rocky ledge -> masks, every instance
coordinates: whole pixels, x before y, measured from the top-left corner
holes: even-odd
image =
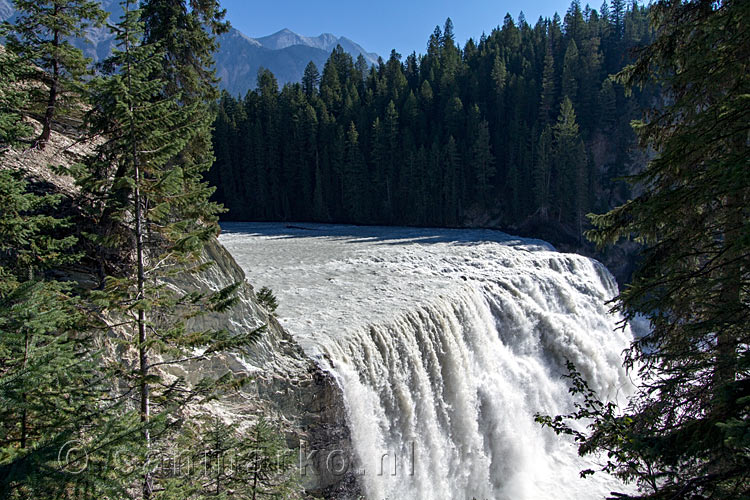
[[[299,476],[307,494],[313,497],[345,500],[359,498],[360,491],[353,467],[341,463],[342,457],[352,457],[353,453],[342,391],[331,374],[321,369],[316,362],[308,357],[294,339],[258,301],[252,286],[245,279],[244,273],[227,250],[216,241],[212,241],[204,249],[203,259],[214,263],[205,272],[173,283],[185,291],[214,291],[241,281],[237,304],[227,312],[205,314],[194,320],[193,326],[199,329],[225,329],[238,334],[267,324],[266,333],[247,350],[216,356],[208,360],[181,365],[178,369],[188,381],[207,371],[245,373],[252,375],[252,383],[247,385],[239,397],[211,410],[222,415],[224,419],[241,426],[262,416],[280,426],[286,432],[287,444],[298,453]]]
[[[222,329],[239,334],[266,324],[267,329],[258,342],[243,351],[222,354],[203,361],[193,361],[170,367],[170,371],[185,378],[189,382],[194,382],[207,373],[224,374],[228,371],[251,375],[252,380],[238,396],[197,410],[215,415],[240,428],[246,428],[262,416],[282,429],[289,447],[299,454],[299,475],[305,497],[348,500],[362,497],[353,467],[341,467],[340,457],[353,457],[353,453],[342,391],[331,374],[321,369],[315,361],[308,357],[294,339],[258,301],[253,288],[245,279],[244,273],[229,253],[216,239],[205,246],[202,259],[213,264],[200,274],[177,277],[170,285],[185,291],[216,291],[239,281],[238,300],[234,307],[224,313],[208,313],[193,320],[193,326],[199,329]],[[56,124],[50,143],[43,152],[36,149],[9,150],[3,157],[0,167],[24,171],[34,189],[63,194],[62,211],[73,217],[81,216],[75,205],[77,187],[72,178],[48,166],[71,167],[91,151],[93,142],[76,137],[77,128]],[[58,278],[77,281],[84,287],[94,286],[98,279],[91,263],[82,263],[72,269],[60,270]],[[38,130],[40,125],[32,120],[32,125]]]

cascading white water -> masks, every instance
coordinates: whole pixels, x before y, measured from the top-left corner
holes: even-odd
[[[614,330],[617,318],[608,313],[607,301],[617,293],[615,282],[604,267],[588,258],[556,252],[544,242],[513,238],[497,231],[425,229],[306,225],[304,230],[278,224],[226,224],[220,239],[245,270],[252,284],[271,287],[280,301],[279,318],[307,352],[334,373],[344,392],[357,459],[357,471],[369,500],[598,498],[622,486],[606,475],[580,480],[579,471],[592,465],[577,456],[574,446],[534,423],[534,413],[560,414],[570,411],[573,403],[562,376],[566,359],[572,360],[599,395],[611,399],[627,395],[632,387],[621,365],[621,351],[629,344],[630,332]]]

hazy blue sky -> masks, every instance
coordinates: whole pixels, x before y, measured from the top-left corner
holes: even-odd
[[[345,1],[341,0],[283,0],[277,1],[221,0],[234,27],[252,37],[264,36],[286,28],[306,36],[316,36],[325,32],[347,37],[359,43],[369,51],[373,51],[386,58],[393,47],[405,57],[411,52],[424,53],[428,38],[437,24],[442,26],[448,16],[453,20],[457,40],[462,44],[470,37],[479,38],[483,31],[488,33],[495,27],[501,24],[506,13],[510,13],[515,20],[522,10],[530,24],[534,24],[540,15],[550,17],[557,11],[562,16],[570,4],[570,0],[436,0],[432,1],[418,0]],[[599,9],[602,0],[593,0],[592,8]],[[586,6],[586,0],[581,0],[582,5]]]

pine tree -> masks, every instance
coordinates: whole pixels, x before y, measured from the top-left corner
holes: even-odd
[[[231,305],[234,286],[208,296],[196,293],[176,293],[166,284],[176,276],[198,272],[205,268],[198,258],[205,242],[216,234],[216,227],[211,218],[201,218],[198,214],[205,213],[205,207],[184,208],[184,200],[195,198],[189,187],[202,192],[202,181],[173,161],[202,124],[193,120],[193,112],[201,104],[185,105],[165,90],[168,82],[155,77],[164,58],[153,45],[143,43],[138,11],[126,0],[123,5],[125,12],[116,29],[118,48],[106,63],[113,73],[92,82],[93,111],[91,120],[97,131],[107,130],[107,140],[100,146],[89,167],[90,176],[81,181],[91,198],[97,200],[101,211],[115,205],[119,232],[99,236],[94,240],[101,244],[116,245],[125,264],[124,270],[107,277],[104,288],[92,294],[96,304],[111,317],[120,318],[120,327],[131,331],[120,338],[127,353],[120,362],[115,359],[115,368],[122,376],[119,386],[126,386],[123,395],[137,393],[137,403],[130,414],[140,419],[140,438],[132,442],[131,457],[139,464],[142,498],[152,498],[156,485],[155,465],[147,459],[181,420],[185,405],[211,396],[217,388],[216,381],[206,378],[190,388],[180,379],[167,378],[163,368],[179,360],[202,359],[217,350],[245,344],[258,335],[257,331],[229,339],[225,332],[190,330],[188,320],[203,311],[221,310]],[[112,197],[112,182],[117,183],[120,193]],[[109,170],[115,170],[120,176],[111,176]],[[199,348],[204,352],[199,355],[194,352]]]
[[[164,97],[170,98],[191,112],[194,123],[189,131],[191,135],[182,147],[169,162],[179,166],[182,176],[183,192],[174,209],[180,212],[188,219],[213,219],[221,209],[208,201],[214,190],[201,180],[214,161],[211,137],[212,125],[215,118],[214,103],[220,96],[213,55],[218,47],[217,36],[229,30],[229,23],[223,20],[227,11],[220,8],[218,0],[144,0],[141,5],[141,19],[144,29],[144,39],[146,43],[160,45],[161,67],[155,67],[152,77],[166,82],[162,90]]]
[[[443,224],[450,226],[454,226],[458,223],[461,211],[460,197],[459,178],[461,166],[455,139],[451,135],[443,151],[442,165],[443,197]]]
[[[578,76],[580,69],[579,54],[576,43],[573,39],[569,43],[565,53],[563,67],[561,92],[563,97],[567,97],[572,101],[577,100],[578,88]]]
[[[218,98],[217,79],[215,75],[213,54],[218,47],[216,36],[229,31],[229,23],[223,20],[227,11],[221,9],[217,0],[146,0],[140,5],[146,43],[159,43],[162,57],[161,77],[167,82],[165,93],[171,96],[180,95],[180,102],[187,104],[193,104],[197,102],[208,102]]]
[[[495,92],[498,106],[501,106],[503,102],[503,93],[506,84],[507,72],[505,64],[498,54],[495,57],[493,64],[493,68],[491,73],[491,77],[494,84]]]
[[[645,246],[631,285],[620,293],[616,307],[628,321],[641,314],[650,320],[650,331],[634,341],[625,358],[625,367],[639,370],[638,390],[624,410],[602,403],[574,370],[571,375],[577,392],[584,394],[583,403],[571,417],[591,419],[590,433],[576,434],[581,444],[579,453],[607,452],[609,459],[604,469],[639,484],[643,491],[623,498],[669,499],[674,498],[736,499],[749,497],[750,397],[749,364],[750,326],[747,286],[750,281],[748,143],[747,97],[750,87],[748,64],[750,5],[746,2],[663,1],[651,6],[657,37],[640,55],[639,60],[620,75],[630,85],[642,85],[656,78],[667,93],[664,104],[648,113],[646,121],[636,124],[642,146],[656,151],[645,170],[631,179],[643,188],[641,195],[608,213],[591,217],[596,229],[589,235],[600,245],[631,237]],[[559,433],[572,430],[546,419]]]
[[[185,476],[190,479],[184,482],[178,477],[173,477],[170,482],[180,486],[167,489],[180,492],[176,495],[160,495],[168,500],[182,500],[186,498],[207,499],[227,499],[247,500],[263,498],[296,498],[295,493],[300,490],[294,468],[296,455],[287,447],[280,430],[261,417],[250,427],[241,431],[216,417],[206,417],[187,425],[176,446],[180,452],[176,463],[172,464],[173,476]]]
[[[28,103],[28,94],[18,87],[18,83],[21,75],[28,71],[16,55],[0,48],[0,74],[4,75],[0,83],[0,157],[12,145],[31,134],[31,128],[22,118],[20,112]],[[4,33],[0,25],[0,36]]]
[[[67,266],[81,257],[73,250],[78,240],[70,234],[71,221],[54,215],[62,199],[59,194],[41,194],[31,187],[22,172],[1,168],[0,173],[0,284],[0,437],[0,496],[11,499],[56,498],[74,489],[102,487],[106,478],[97,477],[96,461],[74,451],[93,442],[101,449],[107,449],[108,438],[102,433],[102,413],[108,411],[102,403],[107,389],[102,385],[92,335],[91,322],[84,313],[82,303],[73,295],[72,285],[51,279],[47,273],[52,269]],[[6,105],[14,110],[25,101],[26,93],[10,87],[6,93],[1,90],[0,123],[2,137],[11,144],[31,131],[17,126],[10,119],[18,120],[19,116],[8,115]],[[4,54],[0,54],[0,65],[6,62]]]
[[[341,111],[343,100],[343,93],[340,75],[334,59],[330,57],[324,67],[320,85],[320,96],[330,112],[337,116]]]
[[[583,191],[588,187],[586,175],[588,171],[585,149],[581,138],[574,108],[569,98],[565,97],[561,105],[560,115],[553,129],[555,141],[555,155],[557,186],[558,220],[568,222],[572,222],[579,228],[582,224],[582,219],[585,214],[586,205]]]
[[[258,422],[253,425],[239,454],[243,463],[247,463],[248,482],[244,483],[250,486],[247,498],[254,500],[265,497],[272,496],[283,498],[293,491],[294,479],[289,476],[289,471],[294,463],[295,456],[286,446],[278,431],[262,417]]]
[[[8,48],[27,63],[39,66],[45,73],[35,76],[50,90],[46,91],[46,105],[42,122],[42,131],[35,144],[43,150],[50,138],[52,121],[61,109],[65,108],[68,95],[76,86],[80,85],[87,70],[88,61],[84,58],[82,52],[71,44],[71,38],[82,38],[88,26],[101,26],[108,15],[100,7],[99,2],[92,0],[13,0],[19,15],[13,25],[6,25],[10,32],[7,38]]]
[[[310,61],[305,68],[302,80],[303,89],[308,98],[312,97],[316,93],[318,86],[320,82],[320,75],[318,70],[316,66],[313,61]]]
[[[460,205],[496,207],[495,199],[480,199],[490,192],[505,205],[502,222],[511,225],[543,208],[537,204],[538,141],[545,128],[554,126],[564,91],[575,106],[580,137],[586,140],[582,154],[575,143],[575,155],[586,168],[569,171],[567,188],[560,185],[554,151],[549,151],[549,169],[542,174],[551,188],[545,196],[548,211],[560,219],[561,190],[570,195],[564,217],[567,230],[581,222],[578,208],[589,205],[606,207],[628,195],[626,188],[594,190],[593,185],[609,186],[608,176],[623,173],[634,137],[627,126],[639,102],[647,102],[648,94],[614,95],[614,88],[602,82],[606,74],[601,60],[606,55],[608,70],[617,71],[625,57],[626,44],[613,45],[611,38],[600,40],[608,31],[609,15],[604,22],[595,12],[574,3],[566,20],[564,36],[559,15],[548,21],[541,19],[533,28],[519,20],[518,27],[511,17],[489,35],[467,42],[463,53],[456,45],[451,22],[434,30],[423,58],[412,54],[402,63],[398,52],[367,71],[337,47],[325,65],[319,93],[313,92],[314,73],[308,65],[304,96],[318,123],[316,134],[301,133],[296,121],[303,115],[291,90],[271,93],[265,85],[248,94],[250,120],[237,131],[238,139],[230,147],[246,166],[236,170],[234,183],[243,184],[248,201],[223,199],[231,207],[233,218],[285,219],[310,217],[310,205],[318,221],[327,208],[332,221],[351,221],[348,211],[342,208],[349,124],[355,125],[366,168],[365,182],[359,195],[368,219],[382,223],[407,223],[413,212],[408,207],[416,189],[424,196],[421,219],[439,225],[443,219],[443,153],[433,148],[444,149],[450,135],[465,166],[458,171],[455,187]],[[472,155],[482,115],[486,118],[497,173],[479,182]],[[647,22],[641,17],[628,13],[629,33],[642,33]],[[419,151],[424,147],[423,182],[415,182]],[[597,128],[600,119],[619,125],[600,134]],[[577,187],[587,182],[586,197]],[[254,207],[245,215],[238,206]]]
[[[476,186],[477,196],[479,201],[484,208],[490,206],[490,196],[492,188],[491,179],[495,172],[494,163],[495,160],[491,150],[489,130],[489,126],[487,120],[482,120],[479,125],[478,131],[474,140],[471,151],[472,165],[476,173]]]
[[[611,26],[610,31],[615,39],[616,43],[622,39],[624,32],[624,21],[626,10],[625,0],[611,0],[610,20]]]
[[[347,218],[353,222],[362,222],[364,217],[365,201],[368,197],[365,188],[364,160],[359,145],[359,135],[353,122],[350,122],[346,137],[346,145],[345,162],[342,183],[342,205]]]
[[[612,80],[608,78],[604,80],[601,86],[599,100],[600,104],[599,125],[604,132],[611,132],[616,122],[616,96]]]
[[[542,83],[542,90],[541,101],[539,107],[539,118],[540,126],[544,127],[552,121],[552,111],[553,110],[556,96],[555,81],[555,75],[554,60],[552,52],[553,51],[551,42],[546,45]]]
[[[553,174],[554,154],[553,152],[554,142],[552,129],[548,124],[543,130],[537,142],[536,149],[536,155],[534,169],[534,185],[535,203],[537,211],[542,218],[547,218],[552,204],[552,178]]]
[[[584,32],[586,25],[581,8],[580,1],[578,0],[573,0],[564,18],[564,22],[565,34],[573,41],[579,42],[584,38],[585,34]]]

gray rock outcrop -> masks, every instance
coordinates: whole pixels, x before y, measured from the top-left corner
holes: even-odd
[[[253,287],[245,281],[244,273],[226,249],[215,240],[205,247],[203,259],[214,263],[206,271],[177,280],[172,284],[186,291],[215,291],[241,281],[237,304],[225,313],[208,313],[195,319],[191,326],[200,329],[223,329],[239,334],[266,324],[267,328],[259,341],[246,350],[214,356],[209,360],[186,363],[177,368],[188,382],[197,380],[199,374],[209,371],[219,374],[230,372],[251,374],[253,381],[246,386],[241,395],[212,408],[212,412],[221,413],[223,418],[240,426],[253,421],[261,415],[282,428],[286,435],[288,446],[297,451],[300,480],[308,494],[317,497],[341,499],[358,498],[359,490],[353,467],[342,467],[335,462],[338,457],[353,457],[353,453],[342,392],[333,377],[308,357],[287,331],[257,301]]]

